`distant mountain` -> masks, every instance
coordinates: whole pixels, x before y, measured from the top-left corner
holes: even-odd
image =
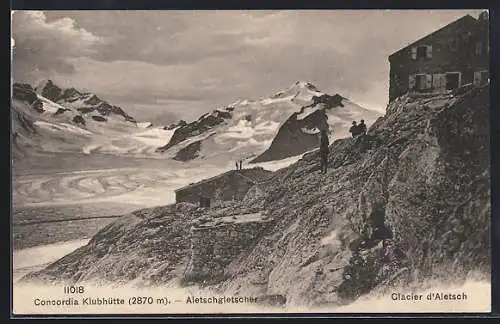
[[[243,159],[247,162],[262,162],[282,159],[304,153],[317,147],[319,130],[324,128],[330,132],[330,141],[349,136],[348,130],[353,120],[364,119],[367,124],[373,123],[380,114],[355,104],[339,94],[330,95],[320,91],[316,86],[309,82],[298,81],[286,89],[261,100],[240,100],[228,106],[203,115],[196,121],[189,123],[183,121],[166,127],[166,129],[175,130],[169,141],[157,151],[169,153],[171,157],[183,161],[224,156],[230,159]]]
[[[13,135],[16,154],[28,149],[53,152],[82,152],[86,154],[98,153],[170,159],[184,162],[195,161],[220,165],[232,165],[234,160],[244,160],[245,164],[278,160],[299,155],[317,148],[319,129],[327,129],[330,133],[330,141],[349,136],[348,130],[353,120],[364,119],[368,126],[378,117],[378,113],[360,107],[339,94],[331,95],[324,93],[310,82],[296,82],[286,89],[263,99],[253,100],[241,100],[222,108],[204,114],[192,122],[181,121],[165,126],[155,126],[148,122],[137,122],[121,108],[104,101],[94,94],[81,91],[74,88],[63,89],[47,79],[33,88],[30,84],[14,84],[12,105],[13,121]]]
[[[90,154],[96,152],[112,154],[145,155],[153,154],[160,143],[170,138],[172,131],[165,131],[158,127],[154,128],[150,122],[138,122],[119,107],[112,105],[89,93],[83,93],[73,88],[67,89],[62,89],[49,80],[41,83],[35,88],[28,84],[14,83],[12,90],[12,102],[11,106],[12,122],[12,143],[14,156],[23,156],[37,152],[74,152]]]
[[[136,122],[135,119],[123,111],[120,107],[112,105],[98,97],[97,95],[86,92],[81,92],[74,88],[63,89],[55,85],[50,79],[41,81],[35,88],[36,93],[48,99],[65,107],[75,109],[83,114],[96,113],[100,114],[102,116],[110,116],[112,113],[123,117],[127,121],[132,122]]]

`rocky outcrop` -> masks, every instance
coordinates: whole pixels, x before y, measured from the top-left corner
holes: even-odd
[[[319,96],[314,96],[312,99],[312,104],[307,106],[305,106],[301,109],[300,113],[302,113],[304,109],[311,107],[313,107],[319,104],[324,104],[325,106],[324,110],[325,109],[329,109],[337,107],[344,107],[342,101],[347,99],[338,94],[332,96],[327,94],[323,94]]]
[[[101,116],[96,115],[92,115],[94,116],[91,116],[93,120],[100,122],[106,122],[107,120],[106,118]]]
[[[40,93],[40,95],[54,102],[58,102],[56,101],[60,98],[62,91],[62,89],[53,83],[52,80],[47,80],[43,85],[43,86],[36,90]]]
[[[84,125],[85,127],[86,123],[84,119],[81,115],[76,115],[72,120],[74,123]]]
[[[53,112],[53,116],[57,116],[63,114],[65,113],[63,112],[70,111],[70,109],[62,108],[58,108],[58,109],[54,114]]]
[[[201,149],[201,141],[198,141],[191,143],[177,152],[173,159],[178,161],[182,161],[185,162],[194,159],[199,156],[199,153]]]
[[[187,122],[183,120],[181,120],[177,123],[173,123],[169,125],[164,127],[163,129],[166,130],[170,130],[174,129],[178,127],[182,127],[188,124],[187,123]]]
[[[203,115],[196,121],[189,123],[185,124],[181,122],[171,127],[167,127],[167,129],[171,129],[176,128],[176,129],[169,142],[165,146],[158,148],[157,152],[162,152],[167,150],[172,147],[192,137],[202,134],[225,121],[225,119],[231,118],[231,114],[229,112],[217,110],[214,110],[212,113]]]
[[[429,279],[443,279],[461,283],[471,272],[490,273],[490,196],[489,91],[486,87],[454,94],[406,95],[391,103],[385,116],[380,118],[370,127],[366,138],[348,138],[335,141],[330,147],[329,172],[325,175],[319,173],[317,152],[310,153],[293,165],[274,173],[272,178],[249,191],[243,200],[222,203],[209,209],[199,209],[188,203],[142,211],[109,226],[94,237],[90,243],[44,269],[25,278],[31,280],[82,282],[94,278],[130,281],[141,277],[143,284],[152,284],[152,273],[156,283],[176,277],[209,285],[223,293],[259,296],[282,296],[276,299],[287,304],[304,306],[344,304],[372,291],[394,290],[399,286],[415,285]],[[219,245],[227,240],[240,248],[233,250]],[[202,262],[209,262],[207,270],[203,268]],[[203,233],[203,223],[209,224]],[[187,278],[181,273],[192,273]],[[209,276],[211,270],[218,275]]]
[[[60,98],[70,102],[78,100],[78,97],[82,95],[83,94],[74,88],[67,88],[69,89],[64,89],[60,97]]]
[[[43,113],[44,111],[42,102],[38,98],[33,88],[29,84],[25,84],[15,83],[12,89],[12,95],[13,99],[21,100],[29,104],[32,109],[39,113]]]
[[[295,113],[281,126],[277,134],[268,149],[251,161],[250,163],[256,163],[283,159],[291,156],[295,156],[317,147],[318,147],[319,139],[317,134],[308,134],[303,132],[302,130],[306,124],[310,124],[303,120],[297,120]],[[323,118],[321,125],[326,124]],[[322,113],[318,110],[318,114]]]
[[[34,102],[37,98],[36,94],[33,88],[28,84],[14,83],[12,87],[12,95],[14,99],[16,99],[30,103],[30,104]]]
[[[325,94],[312,97],[312,104],[308,105],[302,107],[299,112],[293,114],[280,128],[268,149],[251,161],[251,163],[256,163],[282,159],[298,155],[311,150],[317,148],[319,144],[319,140],[317,132],[322,129],[330,131],[330,127],[328,121],[327,111],[331,109],[344,107],[342,102],[345,98],[337,94],[333,96]],[[318,105],[322,105],[319,109],[300,119],[297,118],[308,108],[316,107]],[[303,129],[316,130],[310,133]]]

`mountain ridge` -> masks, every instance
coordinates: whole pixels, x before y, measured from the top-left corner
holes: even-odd
[[[243,151],[235,153],[235,159],[244,159],[246,163],[256,163],[282,159],[302,154],[316,147],[318,129],[326,128],[330,130],[331,141],[349,135],[348,129],[353,120],[365,119],[368,125],[379,117],[379,113],[358,106],[339,94],[331,95],[322,92],[310,82],[302,81],[297,81],[288,88],[257,100],[240,99],[231,104],[203,114],[196,120],[188,123],[184,121],[168,126],[167,129],[173,129],[174,133],[168,142],[156,150],[160,153],[168,152],[172,147],[185,147],[196,148],[196,152],[190,155],[193,159],[210,156],[210,152],[208,148],[203,152],[205,146],[214,146],[212,142],[223,143],[229,136],[256,148],[249,152]],[[238,142],[229,144],[227,150],[237,151]],[[290,146],[285,149],[276,149],[285,146]],[[287,145],[293,142],[299,145]]]
[[[231,165],[233,160],[243,160],[245,164],[264,162],[298,156],[317,147],[317,133],[319,128],[329,128],[332,141],[349,135],[348,130],[352,120],[365,119],[368,125],[380,115],[359,106],[339,94],[331,95],[322,92],[310,82],[298,81],[283,90],[257,100],[241,100],[203,114],[196,120],[189,123],[183,120],[167,126],[155,126],[148,122],[138,123],[121,109],[102,100],[94,94],[73,88],[60,88],[51,79],[40,81],[34,89],[31,85],[15,83],[13,109],[24,114],[18,120],[30,118],[34,128],[41,132],[42,136],[36,136],[29,132],[21,133],[23,141],[16,137],[19,149],[22,143],[55,152],[59,149],[66,151],[80,151],[87,155],[100,153],[127,156],[138,156],[186,162],[206,160],[222,166]],[[16,125],[27,125],[24,121]]]
[[[111,113],[122,116],[125,120],[134,123],[137,121],[131,116],[124,112],[123,109],[117,106],[109,104],[108,102],[103,100],[93,93],[87,92],[82,92],[74,88],[61,88],[54,83],[51,79],[47,79],[38,82],[37,86],[34,88],[35,92],[48,99],[56,103],[57,103],[74,108],[83,114],[85,114],[97,111],[101,116],[109,116]]]

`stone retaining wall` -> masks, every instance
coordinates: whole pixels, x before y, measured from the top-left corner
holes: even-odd
[[[191,260],[185,275],[185,281],[192,282],[217,282],[224,279],[228,275],[225,270],[226,266],[260,237],[269,224],[270,220],[261,220],[257,221],[229,223],[218,224],[204,227],[200,225],[191,229]]]

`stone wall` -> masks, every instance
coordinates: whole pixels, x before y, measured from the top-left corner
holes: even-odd
[[[190,263],[184,277],[185,282],[191,282],[214,283],[221,281],[231,275],[226,271],[226,267],[244,251],[251,245],[263,234],[271,221],[262,219],[246,222],[224,222],[222,221],[206,225],[202,224],[191,227],[191,254]]]

